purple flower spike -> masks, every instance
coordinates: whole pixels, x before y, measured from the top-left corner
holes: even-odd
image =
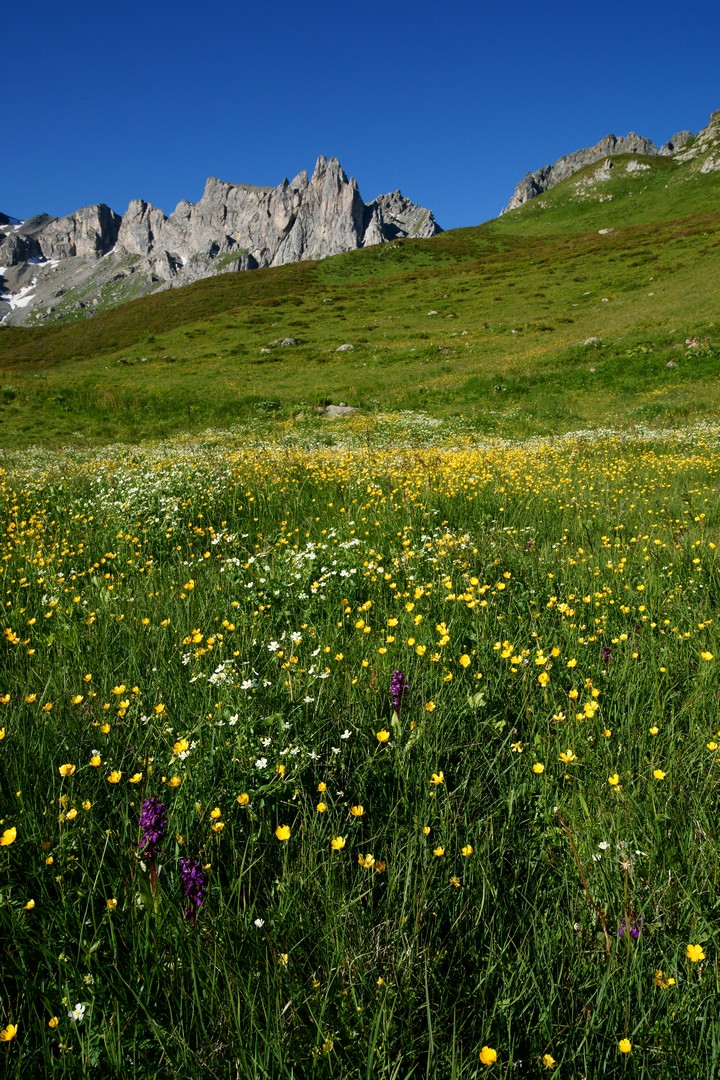
[[[140,854],[146,856],[149,861],[154,858],[156,846],[161,842],[165,835],[167,824],[167,810],[164,804],[155,796],[151,796],[142,803],[139,822],[142,833],[138,849]]]
[[[613,657],[612,650],[610,646],[601,646],[601,659],[603,663],[607,666],[612,663]]]
[[[199,859],[189,857],[180,859],[180,876],[185,901],[184,912],[185,917],[194,923],[197,912],[204,902],[207,886],[206,878]]]
[[[399,670],[394,670],[391,678],[390,695],[392,704],[395,712],[399,713],[401,706],[403,696],[409,687],[404,674]]]
[[[621,938],[627,933],[636,941],[644,931],[643,920],[643,916],[631,916],[621,920],[619,926],[618,933],[618,937]]]

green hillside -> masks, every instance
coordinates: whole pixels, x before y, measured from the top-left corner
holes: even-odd
[[[719,400],[720,346],[716,288],[720,267],[720,173],[666,158],[636,158],[636,172],[628,172],[629,157],[617,157],[609,180],[596,179],[600,165],[593,165],[503,218],[422,241],[400,241],[310,263],[253,272],[228,274],[138,300],[64,326],[0,329],[0,446],[73,443],[79,430],[85,441],[134,440],[263,420],[278,423],[302,413],[307,424],[317,403],[344,401],[367,412],[410,410],[449,420],[467,430],[509,436],[623,424],[677,425],[715,414]],[[294,347],[279,345],[286,336],[298,339]]]

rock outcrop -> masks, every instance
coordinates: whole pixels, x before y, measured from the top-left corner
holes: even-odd
[[[653,142],[632,132],[620,138],[610,133],[592,147],[581,149],[560,158],[555,162],[525,176],[518,184],[510,201],[501,213],[505,213],[522,205],[526,202],[548,190],[586,166],[615,155],[626,154],[657,155],[659,151]]]
[[[310,179],[305,171],[273,188],[229,183],[210,177],[197,204],[182,200],[170,216],[143,200],[132,200],[122,218],[103,203],[57,219],[44,215],[19,223],[0,215],[0,266],[13,269],[0,284],[6,302],[4,322],[26,322],[34,307],[43,306],[42,318],[67,315],[72,293],[82,284],[84,298],[90,294],[90,308],[166,287],[184,284],[217,273],[281,265],[302,260],[315,259],[404,237],[429,237],[441,231],[431,211],[412,203],[397,191],[364,204],[355,180],[347,178],[337,159],[320,156]],[[33,294],[23,293],[23,303],[7,310],[20,283],[25,291],[30,281],[22,269],[32,265]],[[47,283],[47,270],[52,269],[52,290]],[[89,305],[85,298],[81,312]]]

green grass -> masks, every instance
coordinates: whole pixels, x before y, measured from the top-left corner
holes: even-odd
[[[410,1078],[478,1077],[483,1045],[497,1050],[491,1075],[716,1076],[718,1071],[718,883],[716,704],[717,629],[720,444],[713,430],[654,441],[603,437],[459,451],[389,426],[384,433],[353,421],[334,447],[223,436],[83,454],[16,454],[0,484],[4,520],[0,652],[0,832],[16,828],[16,839],[0,849],[0,928],[5,952],[0,977],[0,1027],[19,1026],[2,1050],[4,1075]],[[152,793],[168,807],[168,825],[154,897],[150,862],[138,856],[140,805]],[[178,859],[189,855],[207,867],[208,892],[194,922],[184,918]],[[388,689],[394,669],[405,672],[409,688],[395,717]],[[641,936],[618,938],[619,925],[642,918]],[[694,964],[685,955],[687,944],[702,946],[706,959]],[[634,1045],[627,1059],[617,1047],[624,1037]],[[676,984],[655,985],[658,968]],[[172,748],[187,739],[185,759]]]

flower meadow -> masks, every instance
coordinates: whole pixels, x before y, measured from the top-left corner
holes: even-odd
[[[718,1076],[718,917],[720,433],[713,429],[629,437],[607,433],[517,444],[380,439],[349,425],[347,436],[248,442],[235,433],[83,453],[8,455],[0,461],[0,928],[0,1056],[3,1075],[405,1078],[503,1076]]]

